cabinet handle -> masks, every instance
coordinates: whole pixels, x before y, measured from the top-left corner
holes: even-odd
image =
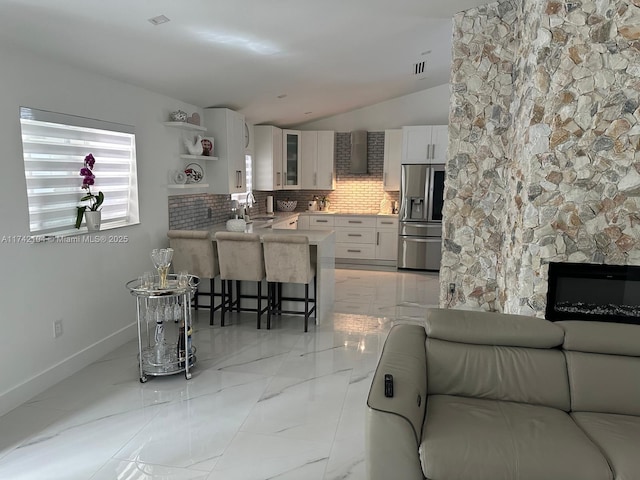
[[[377,232],[376,245],[379,245],[380,243],[380,232]]]
[[[314,221],[316,221],[316,223],[328,223],[328,220],[322,220],[318,219]]]
[[[317,186],[317,173],[314,173],[313,181],[313,185],[316,186]]]
[[[297,222],[293,221],[289,223],[289,225],[293,225]]]
[[[393,222],[387,221],[381,221],[381,224],[389,225],[393,225]]]
[[[434,144],[432,144],[432,151],[431,158],[432,160],[435,159],[435,153],[436,145]]]
[[[331,172],[330,175],[329,184],[332,185],[333,183],[333,172]]]
[[[359,224],[363,223],[361,222],[363,221],[355,220],[349,220],[348,223]]]
[[[362,235],[360,234],[347,234],[348,237],[362,237]]]
[[[348,249],[347,252],[352,253],[361,253],[361,250],[357,249],[359,250],[352,249]]]
[[[385,172],[383,176],[383,185],[386,186],[387,184],[387,173]]]
[[[281,178],[281,172],[277,172],[277,175],[276,186],[280,186]]]

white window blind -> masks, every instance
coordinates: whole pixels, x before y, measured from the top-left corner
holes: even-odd
[[[81,189],[83,177],[79,173],[84,164],[84,158],[91,152],[95,158],[94,174],[96,183],[90,188],[93,195],[103,191],[105,200],[102,206],[102,230],[139,222],[138,207],[135,141],[134,127],[114,123],[29,108],[21,106],[20,111],[25,176],[28,200],[30,232],[34,234],[70,233],[79,232],[74,227],[77,211],[76,207],[90,204],[79,200],[88,192]]]

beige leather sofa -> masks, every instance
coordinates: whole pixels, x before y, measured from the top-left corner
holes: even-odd
[[[366,432],[367,469],[370,480],[411,479],[445,480],[458,479],[491,480],[640,480],[640,325],[579,321],[550,322],[532,317],[457,310],[431,310],[424,325],[398,325],[392,329],[385,344],[369,393]],[[384,374],[393,375],[393,397],[385,396]]]

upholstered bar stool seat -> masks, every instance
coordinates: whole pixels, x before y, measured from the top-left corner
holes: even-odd
[[[267,328],[270,328],[271,318],[273,314],[291,313],[304,315],[304,331],[308,332],[308,323],[310,315],[315,312],[316,308],[315,302],[316,294],[315,266],[312,262],[308,238],[303,235],[292,235],[264,234],[263,241],[266,274],[269,290],[270,306],[267,318]],[[305,298],[282,297],[281,288],[282,283],[305,284]],[[282,310],[282,300],[295,301],[304,301],[304,311]],[[314,299],[309,299],[309,285],[313,280],[314,292]],[[279,293],[276,301],[275,289],[277,284]]]
[[[195,291],[195,309],[200,307],[198,300],[199,296],[206,296],[210,298],[209,304],[210,312],[210,325],[213,325],[214,311],[221,308],[221,303],[215,307],[214,297],[222,295],[214,291],[214,280],[220,272],[216,247],[213,242],[210,233],[206,231],[188,230],[170,230],[167,235],[169,239],[170,246],[174,251],[172,263],[175,272],[184,271],[204,279],[210,279],[210,293]]]
[[[256,308],[241,308],[241,299],[254,297],[249,295],[242,295],[238,284],[236,306],[238,311],[251,311],[257,313],[257,329],[261,328],[261,316],[268,310],[268,305],[262,308],[262,281],[265,277],[264,256],[260,236],[256,234],[229,232],[217,232],[215,236],[218,252],[220,267],[220,276],[223,282],[223,290],[222,325],[224,326],[225,313],[235,306],[231,298],[232,281],[252,281],[257,282]]]

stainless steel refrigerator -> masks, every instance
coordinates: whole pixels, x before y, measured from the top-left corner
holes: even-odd
[[[439,270],[441,258],[442,214],[445,172],[444,165],[418,164],[402,164],[401,169],[398,256],[398,268],[421,270]]]

